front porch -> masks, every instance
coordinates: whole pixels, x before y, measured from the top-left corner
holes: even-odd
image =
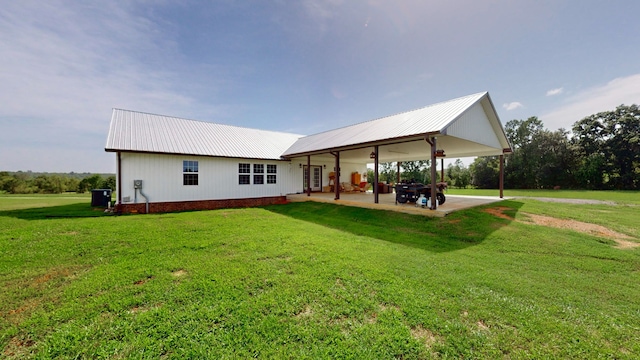
[[[293,194],[287,195],[287,201],[296,202],[313,201],[330,203],[341,205],[358,207],[381,210],[385,210],[401,212],[418,215],[437,217],[443,217],[453,212],[460,210],[488,204],[505,200],[499,197],[481,196],[446,195],[446,200],[444,204],[438,206],[437,210],[431,210],[427,208],[416,207],[414,203],[395,204],[396,193],[379,194],[379,203],[375,204],[373,200],[374,194],[371,192],[356,192],[352,193],[340,193],[340,199],[336,200],[334,193],[311,193],[311,197],[306,194]]]

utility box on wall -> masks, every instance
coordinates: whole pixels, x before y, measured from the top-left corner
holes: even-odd
[[[143,181],[141,180],[134,180],[134,189],[142,189],[142,185]]]

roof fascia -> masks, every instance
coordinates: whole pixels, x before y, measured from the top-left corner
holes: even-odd
[[[427,137],[431,136],[444,135],[440,132],[428,132],[430,133],[425,133],[403,137],[373,141],[362,143],[339,147],[329,148],[309,152],[295,153],[282,155],[282,159],[290,159],[298,157],[324,154],[342,151],[356,150],[375,146],[390,145],[414,141],[419,140],[423,140]]]
[[[205,157],[209,158],[230,159],[240,159],[253,160],[276,161],[283,161],[287,162],[291,160],[288,159],[280,158],[264,158],[242,157],[238,157],[218,156],[198,154],[181,153],[159,152],[146,151],[130,150],[121,150],[115,149],[105,148],[105,152],[121,153],[144,154],[167,155],[184,156]]]
[[[506,133],[498,115],[493,102],[490,96],[487,92],[486,97],[487,101],[490,106],[494,116],[495,116],[495,122],[497,126],[500,130],[505,141],[505,143],[503,146],[505,150],[508,149],[510,153],[511,152],[512,148],[508,138],[507,139]]]

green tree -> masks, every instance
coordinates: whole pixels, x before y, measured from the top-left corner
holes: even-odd
[[[396,163],[392,162],[388,162],[384,163],[379,163],[380,167],[379,172],[380,170],[379,179],[380,181],[389,183],[390,182],[394,182],[397,180],[397,176]]]
[[[536,117],[531,117],[526,120],[519,120],[515,119],[508,122],[505,127],[505,132],[509,141],[512,145],[513,153],[507,158],[505,169],[505,182],[507,187],[514,188],[538,188],[537,173],[540,167],[541,159],[540,148],[534,143],[534,139],[544,130],[542,122]]]
[[[97,174],[85,178],[80,181],[78,185],[77,192],[79,193],[83,193],[89,190],[95,189],[99,189],[102,184],[103,180],[101,176]]]
[[[110,176],[105,179],[102,182],[100,186],[100,188],[105,189],[110,189],[113,191],[115,191],[116,187],[116,180],[115,176]]]
[[[614,110],[591,115],[575,123],[572,130],[574,135],[572,141],[577,147],[580,157],[580,162],[576,173],[581,185],[588,188],[595,188],[636,189],[640,188],[640,112],[636,104],[629,106],[621,105]]]
[[[471,174],[469,170],[464,165],[460,159],[457,159],[454,164],[449,164],[447,168],[446,174],[449,179],[449,184],[456,187],[461,188],[466,188],[471,182]]]
[[[488,156],[486,157],[477,157],[470,166],[470,171],[472,175],[471,183],[475,186],[481,189],[497,189],[499,186],[499,156]]]
[[[401,163],[401,180],[413,181],[420,182],[425,184],[430,182],[429,166],[430,162],[429,160],[419,160],[417,161],[406,161]]]

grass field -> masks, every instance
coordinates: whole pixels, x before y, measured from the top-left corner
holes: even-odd
[[[640,196],[638,191],[620,191],[616,190],[604,191],[574,190],[537,190],[515,189],[504,189],[504,197],[540,197],[557,198],[580,199],[588,199],[606,201],[612,201],[621,204],[640,204]],[[462,189],[450,188],[446,190],[446,194],[467,195],[492,196],[498,196],[500,191],[493,189]]]
[[[638,219],[640,192],[621,195],[620,205],[581,205],[543,202],[519,198],[436,218],[308,202],[258,208],[112,217],[89,208],[89,197],[57,196],[0,196],[0,358],[297,358],[418,359],[441,358],[603,358],[634,359],[640,357],[640,280],[640,223]],[[581,233],[581,228],[560,228],[535,224],[538,215],[568,223],[599,225],[628,239],[625,248],[608,232]]]

